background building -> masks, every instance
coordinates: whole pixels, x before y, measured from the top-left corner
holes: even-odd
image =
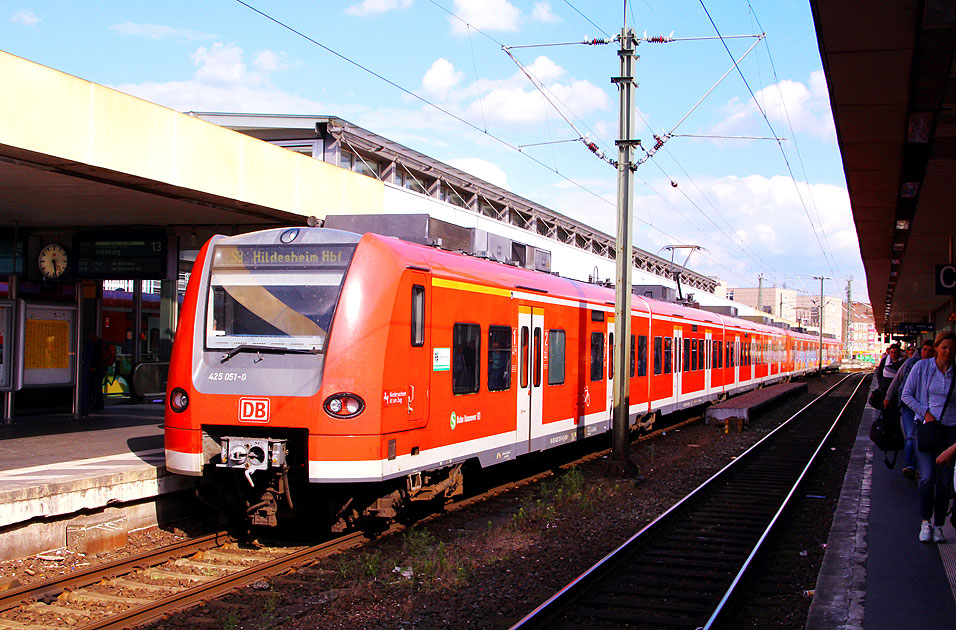
[[[772,286],[771,287],[745,288],[740,287],[728,288],[725,293],[727,298],[754,308],[758,312],[766,313],[790,322],[797,322],[796,309],[797,292],[794,290]]]

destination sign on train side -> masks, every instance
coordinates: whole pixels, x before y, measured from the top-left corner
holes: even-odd
[[[251,269],[325,268],[340,268],[348,266],[355,244],[307,244],[303,245],[216,245],[213,266],[218,269],[240,268]]]
[[[158,280],[166,278],[168,254],[168,236],[163,231],[127,231],[116,233],[97,233],[93,235],[78,234],[74,240],[74,250],[77,260],[76,272],[79,279],[99,279]]]

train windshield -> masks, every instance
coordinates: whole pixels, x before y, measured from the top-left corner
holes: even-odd
[[[218,245],[214,250],[206,315],[206,347],[212,349],[231,349],[241,346],[315,351],[320,352],[325,349],[329,330],[355,244],[291,245]]]

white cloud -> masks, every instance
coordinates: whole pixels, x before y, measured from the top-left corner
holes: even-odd
[[[762,89],[755,93],[756,98],[773,124],[778,134],[787,137],[791,125],[794,133],[814,136],[834,143],[836,139],[824,72],[820,70],[811,73],[807,84],[788,79]],[[738,99],[733,99],[720,109],[724,119],[712,126],[707,133],[729,135],[745,135],[751,133],[768,131],[753,100],[742,102]]]
[[[552,106],[522,72],[518,71],[504,80],[492,80],[484,79],[480,82],[481,100],[477,98],[478,92],[475,86],[468,86],[459,92],[461,99],[470,101],[465,107],[465,116],[470,120],[483,120],[486,124],[527,125],[543,123],[551,117],[555,117]],[[567,71],[547,57],[539,56],[527,67],[532,76],[545,86],[551,100],[567,114],[569,109],[575,117],[581,117],[607,108],[609,99],[604,90],[588,81],[565,78]]]
[[[531,65],[526,66],[529,72],[537,79],[542,82],[546,83],[557,79],[565,74],[565,70],[558,65],[552,60],[545,56],[538,56]]]
[[[281,56],[269,50],[264,50],[257,54],[253,62],[253,66],[262,71],[268,73],[285,70],[289,66],[283,61]]]
[[[484,159],[471,157],[473,158],[457,158],[448,160],[448,163],[452,166],[495,185],[505,189],[509,188],[507,182],[507,173],[500,167]]]
[[[11,23],[22,24],[28,26],[35,26],[40,22],[40,18],[32,12],[26,9],[22,9],[13,14],[10,19]]]
[[[122,34],[154,40],[162,40],[171,39],[193,41],[214,40],[215,35],[201,32],[190,29],[151,24],[140,24],[129,22],[125,22],[108,27]]]
[[[454,12],[457,17],[448,17],[453,32],[460,35],[469,33],[466,24],[484,31],[517,31],[520,18],[520,11],[507,0],[454,0]]]
[[[561,20],[553,13],[549,2],[535,2],[532,14],[532,18],[537,21],[548,23],[555,23]]]
[[[362,2],[349,6],[346,10],[347,14],[359,16],[379,14],[394,10],[406,9],[411,6],[413,0],[363,0]]]
[[[672,236],[709,249],[707,257],[698,258],[691,266],[695,271],[722,276],[732,284],[742,283],[741,277],[729,273],[728,268],[752,280],[760,271],[780,280],[789,275],[822,273],[831,275],[814,232],[834,259],[834,273],[863,277],[855,231],[847,191],[843,187],[826,184],[800,185],[800,196],[792,180],[784,176],[767,177],[752,175],[744,177],[698,178],[694,182],[678,179],[678,188],[673,188],[666,182],[649,182],[660,195],[648,191],[645,196],[643,184],[638,184],[635,205],[639,217]],[[636,246],[653,251],[667,238],[642,223],[637,226]],[[807,214],[813,217],[815,227],[811,227]],[[694,201],[699,210],[688,201],[684,193]]]
[[[210,47],[200,47],[190,56],[196,69],[191,80],[115,85],[116,89],[176,110],[318,114],[327,113],[325,105],[278,89],[271,83],[270,74],[287,68],[280,55],[268,50],[259,52],[254,58],[251,70],[244,60],[244,51],[233,44],[216,43]]]
[[[223,83],[237,83],[244,82],[256,84],[261,82],[261,75],[251,75],[242,59],[243,50],[232,44],[215,43],[211,48],[201,47],[191,54],[191,58],[197,70],[193,77],[200,82]]]
[[[422,81],[422,89],[427,93],[431,95],[442,96],[449,90],[460,82],[464,76],[462,72],[456,71],[453,64],[444,58],[439,58],[432,65],[424,75]]]

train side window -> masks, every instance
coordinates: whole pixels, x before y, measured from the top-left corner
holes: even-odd
[[[717,368],[723,368],[723,341],[716,341],[715,344],[715,350],[714,352],[718,362]]]
[[[502,391],[509,390],[511,385],[510,379],[511,373],[511,328],[502,326],[490,326],[488,333],[488,391]]]
[[[453,328],[453,367],[452,382],[454,394],[465,394],[478,392],[480,381],[480,326],[476,324],[462,324],[456,323]]]
[[[693,368],[691,361],[691,349],[690,351],[691,340],[686,338],[684,339],[683,358],[683,365],[684,371],[691,371]]]
[[[662,372],[662,339],[659,335],[654,338],[654,374],[659,376]]]
[[[541,383],[542,363],[542,335],[541,328],[535,328],[533,336],[533,350],[534,362],[533,383],[534,387],[540,387]]]
[[[521,368],[520,379],[520,388],[527,388],[529,381],[530,338],[529,328],[526,326],[521,327],[520,342],[520,348],[519,352]]]
[[[548,385],[555,385],[564,384],[565,378],[566,334],[564,330],[550,330],[548,338]]]
[[[412,290],[411,334],[411,345],[415,347],[420,347],[424,345],[424,335],[425,325],[424,321],[425,301],[425,290],[423,286],[419,285],[413,285]]]
[[[671,337],[664,337],[664,373],[667,374],[671,373],[672,369],[672,347],[673,341]],[[680,369],[674,366],[675,370]]]
[[[643,377],[647,375],[648,340],[647,336],[641,334],[638,338],[638,376]]]
[[[604,337],[603,333],[597,332],[591,332],[590,373],[590,377],[591,381],[596,381],[603,380],[604,368]]]
[[[608,379],[614,379],[614,332],[608,334]]]
[[[693,371],[698,371],[700,367],[698,360],[699,353],[698,352],[698,340],[694,338],[691,342],[691,366]]]
[[[630,358],[629,365],[629,375],[632,379],[635,375],[636,353],[635,339],[635,335],[630,335],[629,358]]]

